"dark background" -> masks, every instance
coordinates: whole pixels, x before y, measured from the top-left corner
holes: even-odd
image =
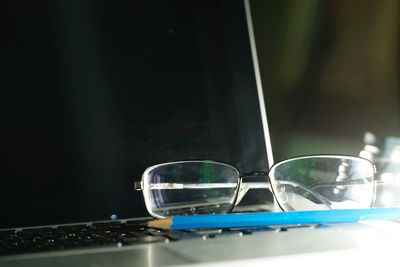
[[[252,11],[261,75],[266,101],[266,105],[275,160],[306,154],[323,153],[333,153],[357,155],[362,148],[364,133],[369,131],[382,137],[391,136],[400,137],[399,43],[400,25],[400,2],[396,0],[368,1],[352,0],[332,0],[326,1],[312,0],[296,1],[298,0],[275,1],[251,0]]]

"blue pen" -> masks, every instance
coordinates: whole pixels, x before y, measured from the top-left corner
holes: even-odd
[[[350,223],[374,220],[400,220],[400,208],[372,208],[368,209],[355,209],[333,210],[302,211],[288,212],[253,213],[238,214],[210,215],[178,216],[170,217],[165,219],[155,220],[148,223],[149,227],[153,227],[167,229],[191,229],[214,228],[246,227],[265,226],[315,224],[342,223]]]

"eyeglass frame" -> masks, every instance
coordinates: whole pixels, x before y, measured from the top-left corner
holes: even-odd
[[[272,194],[275,201],[278,205],[282,212],[287,212],[280,203],[271,180],[270,173],[279,166],[291,161],[310,158],[336,158],[340,159],[342,158],[356,160],[363,160],[370,163],[373,168],[373,175],[371,183],[373,184],[373,189],[370,207],[373,205],[376,195],[376,181],[375,177],[377,173],[375,164],[368,159],[358,156],[331,154],[317,154],[315,155],[311,155],[299,156],[276,162],[270,167],[268,171],[254,171],[241,173],[237,167],[224,162],[209,160],[181,160],[161,163],[148,167],[143,173],[140,181],[134,181],[134,190],[138,191],[142,191],[147,211],[148,211],[150,215],[156,218],[166,218],[152,212],[149,201],[147,198],[147,192],[144,183],[144,179],[149,172],[159,167],[173,164],[186,163],[197,163],[202,162],[207,163],[213,163],[227,166],[235,170],[238,176],[238,181],[235,190],[235,195],[230,209],[225,213],[228,214],[238,205],[249,190],[263,188],[268,189]],[[249,178],[252,177],[261,177],[266,178],[267,182],[262,182],[246,183],[247,187],[242,187],[243,183],[243,179]],[[315,196],[315,193],[303,187],[305,189]],[[321,200],[317,195],[316,197]]]

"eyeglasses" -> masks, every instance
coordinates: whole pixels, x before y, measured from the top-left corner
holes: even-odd
[[[283,211],[368,208],[373,204],[375,190],[374,181],[375,167],[370,161],[357,157],[333,155],[320,155],[293,158],[276,163],[268,172],[262,172],[240,173],[238,169],[228,164],[205,160],[198,160],[180,161],[160,164],[147,168],[143,174],[141,181],[135,182],[135,190],[142,190],[147,210],[153,217],[160,218],[181,215],[222,214],[229,213],[240,201],[249,189],[263,187],[268,188],[273,194],[278,204]],[[266,183],[249,183],[243,182],[247,177],[261,176],[266,178]]]

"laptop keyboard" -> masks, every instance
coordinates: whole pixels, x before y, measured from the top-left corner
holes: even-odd
[[[59,250],[87,247],[112,246],[120,246],[143,243],[156,242],[169,240],[174,238],[172,234],[168,231],[147,227],[146,222],[134,220],[122,223],[117,221],[102,223],[84,224],[53,227],[34,228],[18,230],[12,230],[0,231],[0,255],[4,255]]]
[[[183,230],[164,230],[153,228],[147,226],[147,221],[139,220],[133,220],[131,221],[121,222],[117,221],[52,227],[34,228],[0,231],[0,256],[40,252],[96,247],[106,247],[115,246],[120,247],[129,245],[156,242],[166,242],[195,237],[210,238],[214,238],[219,235],[234,234],[250,234],[261,231],[287,231],[290,227],[271,228],[269,227],[259,227],[235,229],[229,229]]]

